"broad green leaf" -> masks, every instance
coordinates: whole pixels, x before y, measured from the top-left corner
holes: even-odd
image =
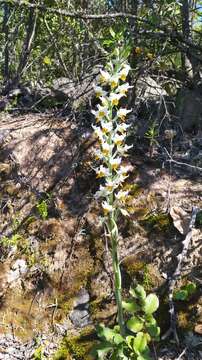
[[[119,359],[126,360],[130,360],[130,358],[129,358],[124,354],[124,350],[122,346],[119,350],[118,348],[117,355],[118,355],[115,359],[115,360]]]
[[[142,355],[139,355],[137,358],[137,360],[148,360],[147,354],[146,356]]]
[[[139,332],[134,339],[133,346],[136,353],[140,354],[146,350],[147,344],[147,339],[144,333],[143,332]]]
[[[147,314],[145,318],[146,322],[146,326],[155,325],[156,325],[157,321],[156,323],[156,320],[153,315],[149,314]]]
[[[97,350],[98,359],[103,360],[101,359],[105,359],[105,357],[112,349],[112,347],[105,347],[105,348]]]
[[[188,296],[188,291],[186,290],[179,290],[174,293],[174,298],[175,300],[179,300],[183,301],[187,300]]]
[[[132,349],[133,349],[132,345],[133,345],[134,336],[130,336],[132,335],[126,337],[126,342],[129,348]]]
[[[108,342],[104,342],[104,341],[94,346],[90,353],[91,353],[91,355],[95,357],[96,356],[98,356],[98,359],[105,359],[105,357],[109,352],[113,350],[113,349],[112,345]]]
[[[127,312],[132,313],[136,312],[140,310],[140,306],[138,306],[133,300],[129,300],[125,302],[125,301],[122,302],[123,310],[124,308]]]
[[[98,325],[97,330],[98,336],[105,339],[106,340],[111,342],[112,341],[115,334],[114,330],[110,329],[111,328],[106,327],[102,324],[100,325]]]
[[[156,338],[159,337],[160,333],[160,327],[153,325],[151,325],[147,327],[147,330],[149,334],[152,338]]]
[[[131,295],[135,298],[140,298],[141,300],[145,300],[146,296],[146,293],[144,289],[141,285],[139,285],[135,288],[131,288],[129,292],[130,292]]]
[[[147,314],[151,314],[155,312],[158,308],[159,306],[159,302],[158,297],[154,294],[149,294],[146,298],[145,300],[144,311]]]
[[[125,341],[123,337],[119,334],[115,334],[113,338],[113,342],[117,345],[123,343]]]
[[[152,360],[152,358],[146,353],[147,354],[142,354],[137,357],[137,360]]]
[[[143,324],[144,324],[143,320],[139,318],[134,316],[135,317],[131,317],[127,322],[127,328],[133,332],[136,333],[142,330],[143,328]]]
[[[139,298],[140,296],[141,300],[145,300],[146,298],[146,293],[143,287],[144,286],[138,285],[135,290]]]
[[[193,294],[196,290],[196,284],[194,283],[190,283],[186,285],[186,289],[188,292],[188,294],[189,296]]]

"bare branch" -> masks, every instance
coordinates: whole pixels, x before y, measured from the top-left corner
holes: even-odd
[[[202,168],[197,166],[192,165],[184,162],[181,162],[174,160],[165,147],[164,149],[169,158],[170,159],[166,160],[166,162],[175,163],[177,165],[182,166],[186,166],[195,170],[202,172]]]
[[[118,18],[122,18],[135,19],[141,23],[149,25],[153,28],[163,31],[170,39],[170,40],[174,42],[176,46],[182,44],[182,43],[186,45],[186,49],[182,49],[186,52],[189,47],[197,51],[202,52],[202,47],[189,39],[185,39],[182,33],[179,32],[175,29],[171,28],[167,25],[155,24],[147,19],[143,18],[131,13],[121,12],[114,13],[96,14],[89,14],[82,12],[70,12],[63,9],[53,8],[48,7],[40,4],[30,3],[24,1],[14,0],[0,0],[0,4],[7,4],[22,7],[32,8],[37,9],[43,12],[46,12],[72,18],[88,20],[104,20]]]

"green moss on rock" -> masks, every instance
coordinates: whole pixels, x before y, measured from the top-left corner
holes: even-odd
[[[53,360],[72,360],[70,359],[79,360],[93,360],[93,358],[90,354],[91,349],[93,345],[94,341],[93,337],[94,333],[94,329],[91,327],[87,327],[81,331],[79,335],[71,335],[64,338],[61,343],[58,349],[54,355],[52,359]]]
[[[141,221],[141,224],[146,227],[147,231],[151,232],[152,231],[156,230],[158,232],[170,232],[173,226],[173,222],[171,216],[168,214],[163,213],[160,213],[156,214],[152,214],[148,215],[145,219]]]

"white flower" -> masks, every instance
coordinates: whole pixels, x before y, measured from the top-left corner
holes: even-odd
[[[125,81],[128,74],[131,69],[130,65],[126,64],[124,64],[122,69],[119,74],[119,78],[123,81]]]
[[[101,106],[99,103],[98,106],[98,115],[100,118],[107,117],[109,112],[108,108],[104,106]]]
[[[118,151],[120,155],[125,156],[126,156],[127,151],[133,147],[133,145],[127,146],[129,145],[124,145],[123,147],[121,146],[118,147]]]
[[[110,159],[110,164],[113,170],[116,170],[119,166],[121,163],[121,158],[114,158]]]
[[[133,110],[128,110],[124,108],[120,108],[117,112],[117,116],[122,120],[124,121],[128,113],[129,113]]]
[[[103,186],[101,184],[99,189],[95,194],[95,198],[105,197],[109,195],[110,194],[109,190],[108,192],[107,189]]]
[[[117,134],[113,137],[113,140],[114,142],[117,146],[122,144],[125,138],[125,135],[121,135]]]
[[[100,169],[96,169],[97,176],[95,177],[100,178],[109,176],[109,170],[105,167],[102,165],[98,168]]]
[[[114,75],[110,78],[110,82],[109,80],[112,89],[113,89],[117,87],[119,82],[119,78],[118,75]]]
[[[128,165],[121,165],[120,168],[117,173],[120,175],[126,176],[128,172],[132,170],[132,166]]]
[[[112,105],[113,105],[117,106],[119,102],[119,100],[125,95],[121,94],[111,93],[109,97],[110,102],[111,100]]]
[[[127,83],[126,83],[124,84],[123,84],[118,87],[116,92],[121,94],[126,95],[126,93],[127,93],[129,88],[133,88],[133,86],[131,86]]]
[[[92,127],[94,130],[96,136],[98,137],[99,141],[99,142],[103,142],[104,140],[103,133],[101,129],[99,128],[101,127],[97,127],[93,125],[92,126]]]
[[[108,98],[107,98],[103,96],[101,96],[100,99],[104,107],[108,107]]]
[[[104,142],[103,141],[101,145],[102,147],[102,151],[103,155],[107,156],[108,155],[109,155],[113,147],[113,145],[109,145],[108,143]]]
[[[119,174],[119,171],[117,171],[118,177],[117,182],[117,186],[122,184],[128,176],[129,175],[125,175]]]
[[[101,86],[95,86],[94,84],[94,89],[96,96],[97,97],[101,97],[106,96],[107,92],[103,90]]]
[[[94,156],[96,160],[100,160],[104,157],[103,156],[99,150],[95,150],[94,152]]]
[[[102,206],[104,211],[104,215],[106,215],[113,211],[114,210],[113,206],[109,204],[105,201],[103,203],[102,201]]]
[[[107,117],[108,117],[109,111],[107,106],[103,106],[99,104],[98,105],[98,109],[97,111],[93,110],[91,112],[96,118],[97,121],[100,121],[102,118]]]
[[[102,83],[108,83],[111,77],[110,73],[106,71],[100,70],[99,82],[100,81]]]
[[[112,122],[104,122],[102,121],[101,123],[102,129],[104,133],[108,133],[112,131],[113,127],[113,126]]]
[[[131,126],[124,123],[120,123],[122,124],[118,124],[116,128],[117,131],[123,134],[127,129],[128,128]]]
[[[128,191],[125,191],[121,190],[116,194],[115,195],[116,199],[123,202],[125,201],[128,194]]]
[[[106,189],[111,192],[113,190],[117,187],[117,182],[112,180],[107,180],[106,183]]]

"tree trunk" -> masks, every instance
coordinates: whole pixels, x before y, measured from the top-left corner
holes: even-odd
[[[36,26],[37,18],[37,13],[35,9],[30,9],[30,11],[28,21],[27,32],[24,44],[21,55],[18,68],[17,71],[16,79],[19,81],[23,72],[24,72],[31,50],[32,43],[35,35]]]
[[[5,41],[4,58],[4,62],[3,71],[4,81],[7,82],[9,78],[9,28],[8,24],[10,13],[10,9],[9,4],[4,4],[4,8],[3,25],[3,32],[5,35]]]
[[[193,11],[189,11],[194,9],[196,5],[196,1],[182,0],[181,4],[182,2],[181,11],[182,33],[185,40],[186,41],[192,40],[193,15]],[[194,79],[196,80],[200,78],[199,73],[199,61],[197,61],[196,57],[192,55],[191,51],[193,50],[188,49],[187,53],[182,53],[181,55],[182,65],[182,69],[190,79]]]

